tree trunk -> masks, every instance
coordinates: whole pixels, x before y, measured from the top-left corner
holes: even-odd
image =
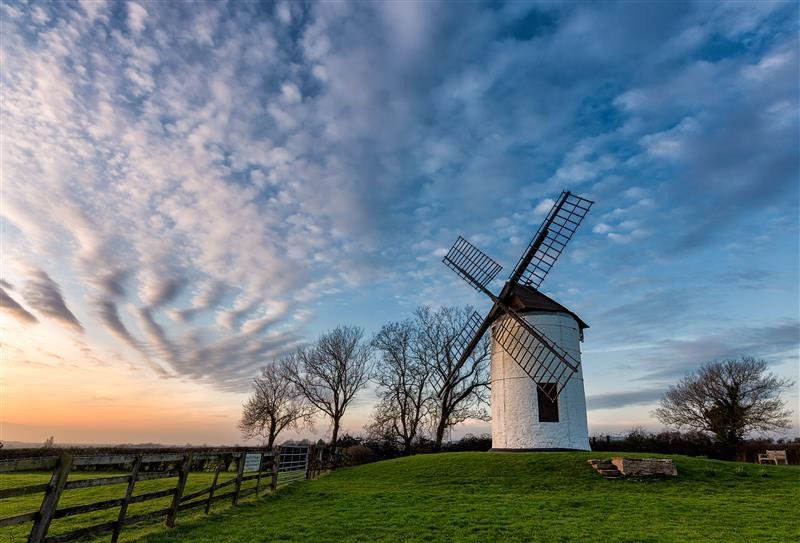
[[[339,418],[333,418],[333,427],[331,441],[331,447],[335,449],[337,443],[339,430]]]
[[[412,439],[410,438],[404,438],[404,445],[403,456],[409,456],[411,453],[411,443]]]
[[[441,450],[444,433],[446,429],[446,425],[447,417],[442,416],[439,421],[436,431],[436,436],[434,446],[434,451],[438,452]]]
[[[736,460],[738,446],[740,441],[734,431],[728,431],[718,438],[723,446],[723,453],[726,458],[730,460]]]

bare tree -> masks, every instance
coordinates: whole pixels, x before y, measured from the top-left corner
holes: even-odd
[[[419,335],[415,343],[415,354],[431,373],[432,381],[438,383],[438,387],[433,390],[435,432],[434,437],[434,449],[440,451],[445,431],[449,428],[468,419],[490,420],[486,409],[490,380],[488,363],[489,357],[489,340],[485,337],[462,366],[456,367],[459,355],[457,339],[472,312],[472,308],[444,307],[435,312],[430,307],[421,307],[415,313],[416,327]]]
[[[430,369],[419,357],[415,356],[415,341],[419,338],[419,334],[412,320],[384,325],[373,339],[373,344],[380,354],[373,376],[378,386],[378,393],[380,400],[373,413],[373,433],[390,436],[403,447],[403,454],[407,455],[411,453],[413,443],[419,434],[430,403],[428,380]]]
[[[245,439],[261,437],[268,448],[272,448],[280,432],[287,428],[296,428],[302,425],[311,423],[314,409],[287,376],[287,360],[283,359],[262,369],[260,376],[254,379],[254,393],[243,406],[243,412],[239,427]]]
[[[791,412],[785,409],[786,405],[780,397],[782,391],[792,386],[792,381],[767,372],[767,362],[750,357],[743,357],[739,360],[727,360],[705,364],[699,370],[686,376],[666,392],[654,414],[665,425],[676,428],[687,428],[712,434],[723,444],[734,447],[750,432],[777,430],[789,426]]]
[[[360,327],[340,326],[318,338],[315,345],[300,349],[289,359],[287,375],[311,404],[331,418],[332,426],[331,445],[336,446],[341,420],[357,392],[365,387],[371,371],[371,359],[372,351],[370,343],[363,340],[364,332]]]

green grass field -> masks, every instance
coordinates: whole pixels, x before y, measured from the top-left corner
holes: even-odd
[[[124,483],[91,488],[65,490],[59,503],[59,508],[123,497],[127,487]],[[53,520],[48,535],[60,535],[77,529],[116,520],[120,507]],[[43,494],[37,494],[0,500],[0,517],[6,517],[39,509]],[[50,473],[0,473],[0,488],[10,488],[49,482]],[[152,520],[123,528],[120,541],[138,541],[143,535],[162,530],[158,520]],[[164,497],[145,502],[131,504],[128,509],[128,517],[169,507],[172,497]],[[176,478],[163,479],[136,482],[134,496],[175,487]],[[32,524],[28,523],[8,528],[0,528],[0,543],[25,541]],[[193,472],[189,475],[184,494],[210,487],[214,473]],[[99,472],[73,472],[68,480],[76,480],[125,475],[127,473]],[[202,507],[179,513],[178,522],[193,522],[206,516]],[[212,513],[227,510],[230,506],[229,502],[215,502],[212,506]],[[219,483],[233,479],[235,474],[233,470],[220,473]],[[255,480],[242,483],[242,489],[255,486]],[[241,499],[240,504],[252,501],[256,498],[251,495]],[[269,485],[269,476],[266,475],[261,484],[261,489]],[[96,541],[109,541],[109,534],[94,539]],[[229,492],[234,488],[229,486],[218,493]]]
[[[608,453],[450,453],[416,456],[341,470],[320,479],[289,485],[271,496],[246,500],[238,508],[218,508],[219,513],[206,516],[197,513],[178,517],[178,527],[170,531],[158,525],[132,528],[123,539],[142,538],[148,542],[317,541],[476,541],[800,541],[800,469],[793,466],[759,466],[675,456],[680,475],[677,480],[641,481],[603,479],[592,470],[585,460],[612,456]],[[197,474],[193,484],[202,487],[204,474]],[[735,473],[744,465],[747,476]]]

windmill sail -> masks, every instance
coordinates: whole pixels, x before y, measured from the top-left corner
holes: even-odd
[[[509,280],[511,284],[521,283],[534,288],[538,289],[541,284],[588,212],[593,202],[568,192],[564,192],[550,211],[512,273]]]
[[[569,354],[523,318],[511,312],[508,316],[499,319],[494,326],[493,333],[493,338],[509,355],[536,383],[538,387],[551,401],[555,401],[558,396],[571,377],[577,372],[579,363]]]
[[[454,340],[451,346],[450,351],[451,360],[455,361],[447,370],[447,374],[436,372],[432,372],[432,380],[437,396],[441,393],[447,381],[455,378],[467,357],[469,356],[488,328],[488,323],[482,320],[481,317],[477,312],[473,312],[468,318],[463,328],[459,334]]]
[[[486,291],[486,287],[496,276],[502,268],[498,263],[460,236],[443,259],[444,263],[479,291]]]

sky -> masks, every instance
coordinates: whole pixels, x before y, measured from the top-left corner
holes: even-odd
[[[419,304],[488,306],[488,302],[441,264],[441,257],[460,233],[505,266],[492,288],[498,290],[551,205],[565,188],[597,202],[541,288],[589,323],[582,348],[590,434],[619,433],[636,426],[659,429],[650,413],[668,385],[706,361],[748,355],[765,358],[774,372],[800,382],[800,97],[798,4],[790,2],[461,3],[21,2],[0,3],[2,281],[0,439],[39,442],[54,434],[56,442],[241,443],[235,424],[257,369],[340,323],[362,326],[369,335],[388,322],[405,319]],[[367,389],[344,419],[344,430],[361,432],[375,396]],[[798,384],[784,396],[795,412],[790,436],[798,436]],[[453,433],[488,431],[489,425],[471,420]],[[322,421],[303,435],[324,435],[328,425]]]

